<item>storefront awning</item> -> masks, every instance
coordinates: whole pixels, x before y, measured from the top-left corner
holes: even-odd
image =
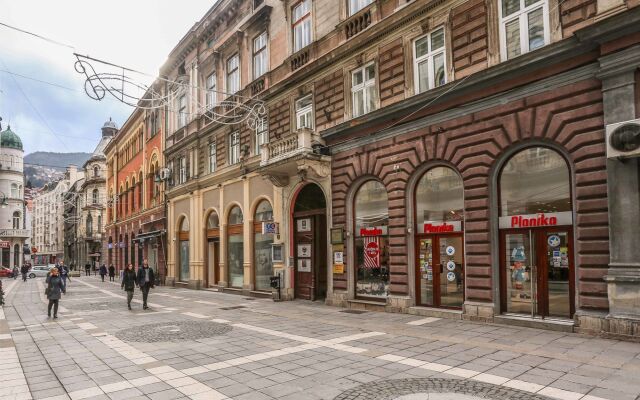
[[[137,242],[141,242],[147,239],[148,239],[161,236],[165,234],[167,232],[164,230],[155,230],[157,231],[152,231],[145,233],[140,234],[132,241]]]

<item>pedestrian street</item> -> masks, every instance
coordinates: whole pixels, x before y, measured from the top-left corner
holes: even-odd
[[[278,302],[204,290],[197,291],[170,287],[154,287],[149,296],[149,310],[142,310],[141,292],[136,290],[131,312],[127,309],[125,293],[118,282],[102,282],[98,276],[80,277],[69,280],[56,320],[47,318],[43,279],[3,280],[6,304],[0,311],[0,368],[3,372],[0,399],[291,399],[363,399],[436,400],[511,399],[640,400],[640,344],[560,332],[391,313],[355,312],[308,301]]]

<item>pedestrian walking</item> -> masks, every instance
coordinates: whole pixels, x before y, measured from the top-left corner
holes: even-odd
[[[66,293],[66,289],[64,286],[62,279],[59,275],[58,269],[55,266],[50,272],[46,279],[47,287],[45,291],[46,296],[49,301],[48,306],[48,316],[50,319],[52,309],[53,307],[53,318],[56,319],[57,318],[57,314],[59,302],[62,293]]]
[[[20,272],[17,266],[14,266],[12,273],[13,277],[14,281],[15,280]]]
[[[109,276],[109,280],[111,281],[115,281],[115,268],[112,263],[108,269]]]
[[[90,276],[91,265],[90,263],[86,263],[85,266],[85,276]]]
[[[103,283],[104,281],[105,276],[107,273],[107,269],[105,265],[103,264],[100,268],[100,274],[102,281]]]
[[[131,310],[131,302],[133,298],[134,292],[134,287],[137,286],[136,273],[134,269],[132,264],[128,264],[127,268],[123,271],[121,284],[121,288],[127,292],[127,305],[129,310]]]
[[[137,279],[138,286],[141,288],[143,296],[143,309],[148,309],[147,302],[148,298],[149,290],[154,287],[155,275],[153,269],[149,267],[147,259],[144,259],[142,268],[138,268]]]
[[[66,289],[67,280],[69,280],[70,282],[69,272],[68,268],[61,263],[60,267],[59,268],[60,278],[61,276],[65,289]]]
[[[24,264],[21,268],[21,272],[23,281],[26,281],[27,279],[27,274],[29,270],[29,267],[25,265]]]

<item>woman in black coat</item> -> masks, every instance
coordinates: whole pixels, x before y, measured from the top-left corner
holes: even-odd
[[[110,281],[115,281],[114,276],[115,278],[115,269],[113,265],[114,264],[111,264],[108,269],[108,270]]]
[[[127,293],[127,301],[128,309],[131,310],[131,303],[134,293],[134,288],[136,285],[136,273],[134,269],[132,264],[129,264],[125,270],[124,269],[123,276],[121,286]]]
[[[54,312],[54,319],[57,318],[58,304],[61,297],[61,293],[66,293],[66,291],[62,278],[60,277],[58,269],[54,267],[50,272],[46,279],[47,286],[46,293],[47,299],[49,300],[48,307],[48,317],[51,318],[51,313],[52,307]]]

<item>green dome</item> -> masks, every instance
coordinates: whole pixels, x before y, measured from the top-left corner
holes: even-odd
[[[19,136],[11,130],[10,126],[4,131],[0,132],[0,147],[17,149],[23,151],[23,145],[21,140]]]

